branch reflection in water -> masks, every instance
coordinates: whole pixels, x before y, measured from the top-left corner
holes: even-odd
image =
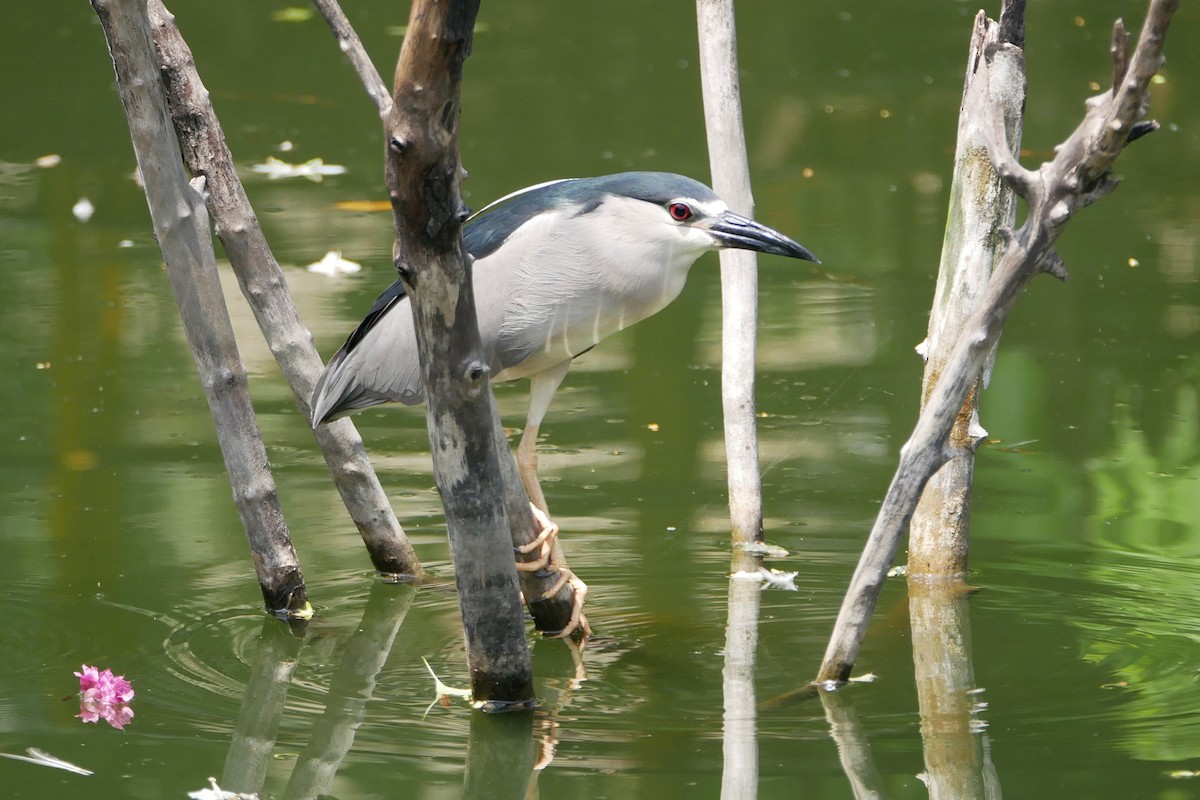
[[[757,717],[755,683],[754,685],[762,584],[730,576],[722,688],[724,702],[722,800],[752,799],[757,797],[758,778]],[[761,559],[735,547],[731,565],[731,574],[742,572],[757,572],[761,567]]]
[[[982,690],[975,686],[971,649],[968,598],[970,589],[960,582],[930,582],[913,579],[909,581],[909,600],[915,677],[920,713],[925,769],[923,777],[932,800],[990,800],[1001,797],[998,777],[990,756],[985,723],[979,715],[987,708],[981,700]]]
[[[391,653],[400,628],[416,594],[416,587],[376,581],[372,586],[360,626],[347,643],[339,666],[330,681],[325,711],[314,726],[308,744],[300,754],[284,792],[284,798],[310,798],[330,794],[338,770],[352,746],[357,729],[364,719],[366,704],[373,696],[377,677]],[[264,626],[220,784],[227,791],[258,793],[263,787],[292,678],[303,642],[277,620],[267,619]]]

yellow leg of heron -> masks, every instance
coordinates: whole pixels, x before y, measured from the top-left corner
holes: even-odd
[[[536,450],[539,427],[537,424],[527,424],[517,449],[516,456],[518,471],[529,497],[532,505],[544,513],[548,514],[548,506],[537,476],[537,469],[538,459]]]
[[[554,597],[565,585],[570,584],[574,591],[572,615],[567,625],[556,636],[564,639],[579,629],[590,635],[590,627],[582,611],[588,588],[568,567],[557,538],[559,528],[549,517],[547,501],[537,476],[537,440],[540,424],[548,409],[552,398],[570,366],[569,360],[531,377],[530,402],[526,426],[516,452],[518,471],[530,499],[532,515],[540,530],[536,538],[517,550],[523,553],[539,550],[539,558],[532,561],[516,563],[519,571],[535,571],[549,567],[559,572],[559,579],[542,597]]]
[[[566,374],[571,362],[567,360],[548,369],[531,376],[529,406],[526,426],[517,449],[518,472],[529,496],[532,504],[548,515],[548,508],[545,497],[537,477],[537,439],[540,426],[554,395]]]

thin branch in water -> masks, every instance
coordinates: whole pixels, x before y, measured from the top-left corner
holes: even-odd
[[[238,176],[231,153],[207,91],[199,75],[192,54],[172,16],[160,0],[149,0],[147,5],[155,48],[172,122],[189,172],[206,179],[206,205],[243,293],[305,419],[310,416],[309,399],[323,364],[308,330],[296,310],[284,273],[274,256]],[[360,533],[376,570],[394,581],[420,576],[421,565],[390,505],[352,421],[342,419],[313,431],[343,502]]]
[[[358,36],[336,0],[312,0],[314,6],[329,26],[338,42],[339,47],[347,57],[379,113],[380,118],[386,120],[391,110],[393,101],[391,94],[371,60]]]

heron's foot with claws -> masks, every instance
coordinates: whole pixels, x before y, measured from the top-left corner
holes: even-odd
[[[554,563],[554,543],[560,529],[541,509],[531,503],[531,513],[540,530],[537,536],[527,544],[513,548],[519,553],[524,555],[537,551],[537,557],[529,561],[518,560],[516,564],[518,571],[533,572],[548,569],[558,572],[558,578],[551,588],[547,589],[539,599],[544,600],[555,597],[565,586],[570,585],[573,591],[572,612],[567,624],[561,630],[548,638],[567,638],[581,630],[585,637],[592,635],[590,626],[582,612],[588,589],[587,585],[568,568]]]
[[[517,571],[534,572],[541,570],[550,564],[554,541],[559,533],[559,526],[537,507],[531,503],[530,508],[535,522],[540,530],[539,534],[528,543],[514,548],[522,556],[538,550],[538,557],[529,561],[516,560]]]

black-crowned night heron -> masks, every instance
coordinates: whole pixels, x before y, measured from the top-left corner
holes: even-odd
[[[593,178],[560,180],[523,189],[490,204],[467,221],[462,234],[473,260],[472,274],[481,338],[493,380],[504,381],[528,377],[531,384],[527,423],[517,450],[518,469],[533,504],[544,513],[548,508],[536,474],[536,443],[540,424],[572,361],[608,336],[661,310],[680,294],[692,264],[706,251],[733,247],[817,262],[807,249],[781,233],[735,213],[710,188],[690,178],[668,173],[632,172]],[[376,301],[366,317],[332,358],[315,387],[312,403],[314,425],[385,402],[416,404],[424,399],[414,327],[404,286],[397,280]]]

